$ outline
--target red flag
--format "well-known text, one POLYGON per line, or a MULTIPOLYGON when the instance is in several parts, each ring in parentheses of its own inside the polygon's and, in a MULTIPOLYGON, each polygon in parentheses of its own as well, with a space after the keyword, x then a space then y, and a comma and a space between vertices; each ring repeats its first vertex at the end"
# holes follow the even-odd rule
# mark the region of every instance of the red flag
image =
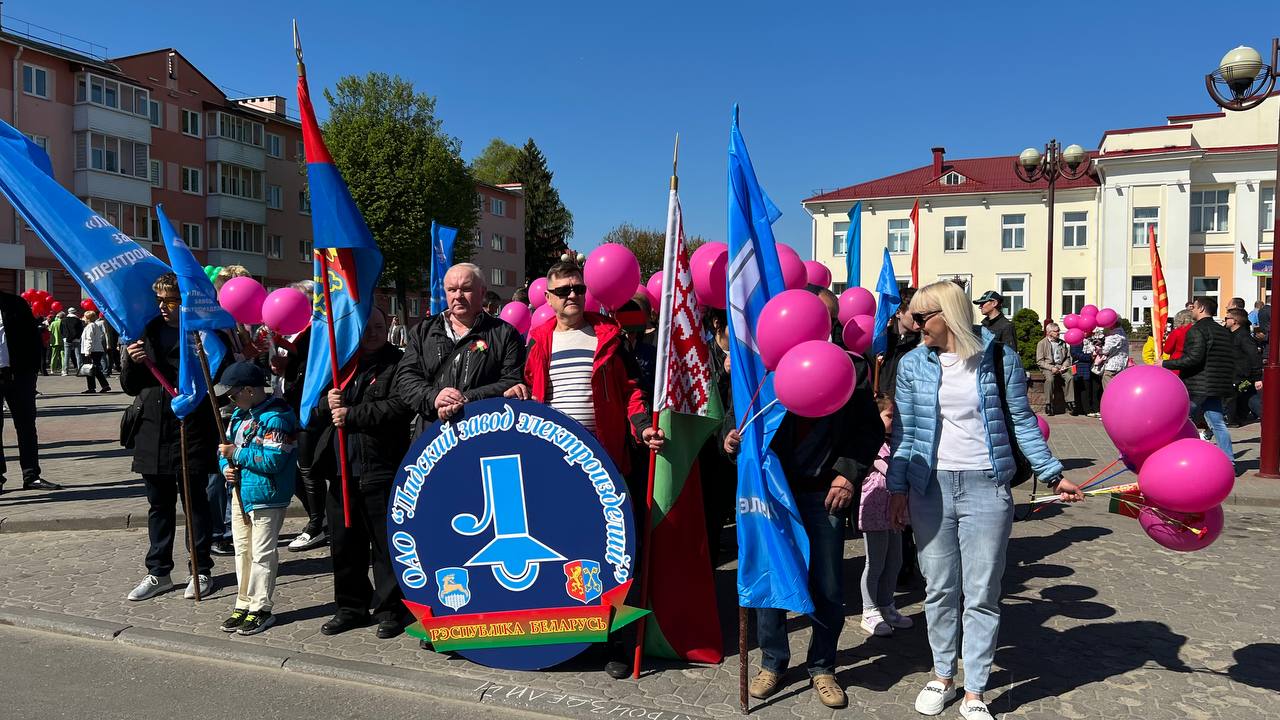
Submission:
POLYGON ((919 236, 919 202, 917 198, 910 214, 910 219, 912 226, 913 237, 912 244, 911 273, 911 285, 916 288, 920 287, 919 280, 919 266, 918 262, 919 236))
MULTIPOLYGON (((1158 343, 1162 342, 1167 321, 1169 307, 1166 283, 1163 275, 1162 266, 1158 250, 1156 233, 1154 225, 1149 225, 1149 247, 1153 289, 1152 330, 1152 337, 1156 338, 1158 343)), ((1159 345, 1157 345, 1157 358, 1159 354, 1159 345)))

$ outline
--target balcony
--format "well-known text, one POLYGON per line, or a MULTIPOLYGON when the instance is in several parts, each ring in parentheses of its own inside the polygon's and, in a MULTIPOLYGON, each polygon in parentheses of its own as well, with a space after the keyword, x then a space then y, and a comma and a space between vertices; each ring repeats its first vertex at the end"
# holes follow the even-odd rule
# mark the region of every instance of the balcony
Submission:
POLYGON ((210 249, 207 254, 207 263, 215 266, 238 265, 244 266, 252 275, 264 279, 268 273, 267 259, 264 255, 230 250, 216 249, 210 249))
POLYGON ((219 217, 237 219, 257 224, 266 225, 267 210, 265 201, 247 199, 231 195, 209 194, 207 201, 207 217, 215 218, 219 217))
POLYGON ((78 103, 73 107, 73 132, 91 131, 121 138, 144 144, 151 144, 151 125, 147 118, 88 103, 78 103))
POLYGON ((0 268, 9 269, 24 269, 26 266, 26 258, 25 245, 16 243, 0 242, 0 268))
POLYGON ((265 171, 266 157, 264 149, 236 141, 218 137, 211 137, 206 140, 206 162, 221 162, 233 164, 261 171, 265 171))
POLYGON ((88 169, 73 172, 73 190, 77 197, 94 197, 146 206, 152 206, 152 187, 149 180, 115 173, 88 169))

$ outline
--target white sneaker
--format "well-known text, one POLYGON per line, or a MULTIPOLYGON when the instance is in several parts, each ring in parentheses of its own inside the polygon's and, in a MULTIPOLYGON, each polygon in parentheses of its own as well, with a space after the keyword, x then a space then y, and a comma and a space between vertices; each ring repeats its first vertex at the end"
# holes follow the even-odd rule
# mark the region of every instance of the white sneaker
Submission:
POLYGON ((892 635, 893 629, 884 619, 878 611, 870 613, 864 613, 861 623, 862 629, 872 636, 884 637, 892 635))
POLYGON ((288 544, 288 550, 294 552, 300 552, 314 548, 324 543, 326 539, 326 535, 323 529, 313 535, 306 532, 301 533, 288 544))
POLYGON ((986 704, 981 700, 971 700, 962 700, 959 708, 961 716, 967 720, 994 720, 994 716, 990 712, 986 704))
POLYGON ((128 593, 127 599, 131 601, 139 601, 149 599, 161 593, 171 590, 174 586, 169 575, 159 577, 147 574, 133 590, 128 593))
MULTIPOLYGON (((199 574, 200 594, 201 599, 208 598, 213 589, 211 577, 209 575, 199 574)), ((196 595, 195 586, 195 578, 190 578, 184 594, 184 599, 195 599, 196 595)))
POLYGON ((885 622, 895 629, 907 629, 913 627, 914 623, 912 619, 903 615, 894 606, 889 606, 881 610, 881 614, 885 622))
POLYGON ((934 680, 927 683, 917 696, 915 703, 916 712, 926 715, 937 715, 942 713, 946 704, 955 698, 957 691, 954 682, 950 687, 946 687, 941 681, 934 680))

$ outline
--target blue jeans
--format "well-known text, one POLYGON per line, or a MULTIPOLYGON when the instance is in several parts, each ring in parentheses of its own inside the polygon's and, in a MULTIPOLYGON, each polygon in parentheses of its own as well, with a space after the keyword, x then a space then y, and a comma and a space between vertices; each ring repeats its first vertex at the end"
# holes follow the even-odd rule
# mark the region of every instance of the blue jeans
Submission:
POLYGON ((231 500, 224 476, 220 474, 209 474, 206 492, 208 500, 211 523, 210 534, 211 542, 231 542, 233 538, 231 519, 231 500))
POLYGON ((1001 581, 1005 567, 1005 556, 1012 525, 1014 506, 1009 485, 996 479, 991 470, 942 471, 934 471, 925 494, 909 493, 909 505, 912 528, 917 545, 920 568, 926 582, 925 608, 928 636, 937 677, 953 678, 957 669, 957 654, 963 624, 963 656, 965 663, 965 691, 984 693, 997 644, 1000 616, 1001 581), (962 594, 963 598, 963 620, 961 624, 962 594))
POLYGON ((1205 398, 1200 403, 1192 402, 1191 411, 1192 416, 1202 413, 1206 423, 1212 431, 1216 443, 1234 464, 1234 456, 1232 444, 1228 429, 1226 425, 1222 400, 1218 398, 1205 398))
MULTIPOLYGON (((815 607, 812 632, 807 659, 807 668, 810 675, 834 674, 838 641, 844 620, 843 581, 842 575, 845 513, 830 514, 824 506, 826 492, 797 494, 796 503, 809 540, 810 551, 809 572, 809 588, 815 607)), ((764 669, 780 674, 787 669, 791 657, 786 628, 786 611, 778 609, 758 609, 756 613, 758 642, 762 652, 764 669)))

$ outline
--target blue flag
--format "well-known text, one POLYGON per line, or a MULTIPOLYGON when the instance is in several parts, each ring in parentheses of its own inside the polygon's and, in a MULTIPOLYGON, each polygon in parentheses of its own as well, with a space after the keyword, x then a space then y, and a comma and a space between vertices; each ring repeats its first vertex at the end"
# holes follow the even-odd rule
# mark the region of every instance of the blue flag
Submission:
POLYGON ((179 331, 181 339, 177 388, 178 394, 171 399, 171 407, 178 418, 183 419, 207 397, 208 389, 195 349, 195 334, 200 333, 212 377, 216 375, 226 356, 226 347, 215 330, 235 327, 235 319, 218 304, 215 290, 208 277, 169 221, 160 204, 156 209, 161 234, 172 268, 177 277, 181 299, 181 310, 179 316, 179 331))
POLYGON ((298 91, 312 212, 316 291, 308 357, 300 407, 300 417, 305 424, 318 400, 333 383, 334 366, 331 361, 330 324, 324 313, 324 282, 329 286, 332 309, 332 326, 340 387, 349 379, 374 300, 376 286, 383 267, 383 257, 324 143, 308 93, 305 76, 299 76, 298 91), (328 267, 327 278, 322 270, 326 263, 328 267))
POLYGON ((739 547, 738 595, 741 607, 778 608, 806 614, 814 612, 808 589, 809 543, 799 513, 779 461, 768 445, 787 412, 776 401, 772 378, 764 367, 753 335, 759 315, 769 299, 786 290, 771 224, 782 214, 760 188, 738 125, 738 109, 735 104, 729 146, 728 199, 728 238, 729 256, 728 299, 732 388, 738 425, 762 413, 744 429, 738 459, 738 485, 737 532, 739 547), (754 397, 749 406, 744 401, 754 397))
POLYGON ((901 301, 900 294, 889 250, 885 248, 883 254, 882 268, 877 283, 876 290, 879 294, 875 322, 875 333, 873 337, 872 352, 876 355, 883 353, 887 350, 888 338, 888 327, 890 319, 897 311, 901 301))
POLYGON ((148 322, 160 313, 151 287, 154 281, 170 269, 128 236, 115 228, 60 185, 54 178, 47 154, 12 126, 0 120, 0 190, 60 262, 85 290, 111 325, 127 340, 140 339, 148 322))
POLYGON ((859 287, 861 283, 861 200, 855 203, 848 215, 850 223, 846 236, 847 272, 846 288, 859 287))
POLYGON ((433 220, 431 228, 431 245, 432 249, 430 314, 435 315, 444 311, 446 307, 446 298, 444 288, 444 277, 452 263, 453 251, 457 233, 457 228, 439 225, 433 220))

